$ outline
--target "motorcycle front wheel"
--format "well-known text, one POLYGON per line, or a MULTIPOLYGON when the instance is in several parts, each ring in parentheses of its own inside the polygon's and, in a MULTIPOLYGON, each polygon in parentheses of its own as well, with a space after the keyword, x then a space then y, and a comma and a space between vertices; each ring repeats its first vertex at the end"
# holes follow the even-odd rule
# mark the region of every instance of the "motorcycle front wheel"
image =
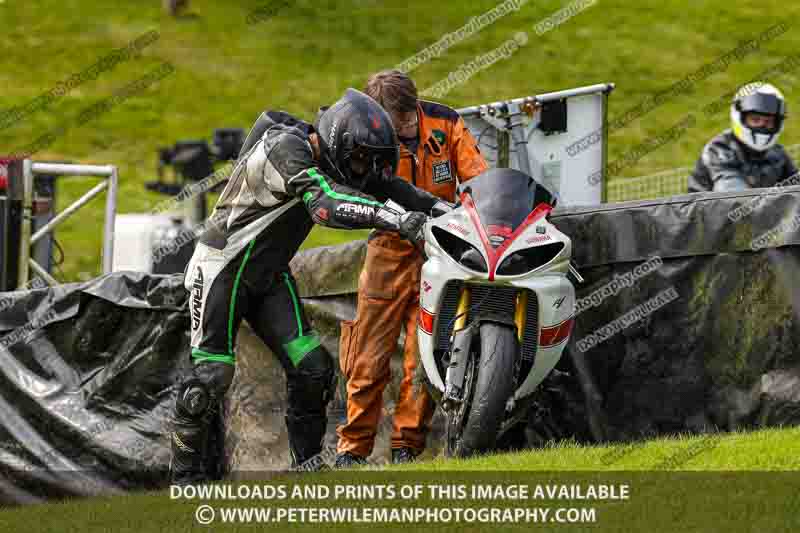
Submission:
POLYGON ((513 371, 518 349, 515 329, 507 325, 486 322, 480 325, 480 352, 472 355, 466 369, 464 399, 461 405, 447 416, 446 455, 452 457, 466 457, 494 450, 499 429, 504 419, 506 403, 513 393, 513 371))

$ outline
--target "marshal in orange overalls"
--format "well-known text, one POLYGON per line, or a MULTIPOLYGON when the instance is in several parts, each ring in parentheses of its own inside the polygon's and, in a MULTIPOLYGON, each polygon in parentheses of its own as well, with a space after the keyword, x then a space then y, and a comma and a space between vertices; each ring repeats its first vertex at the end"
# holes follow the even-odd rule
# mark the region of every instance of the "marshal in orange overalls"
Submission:
MULTIPOLYGON (((350 452, 365 458, 371 454, 383 403, 382 394, 391 377, 390 364, 402 327, 406 332, 403 366, 404 372, 393 420, 392 448, 410 448, 417 455, 424 449, 427 431, 433 412, 433 403, 425 387, 412 391, 412 380, 418 360, 417 337, 420 273, 423 260, 419 252, 407 241, 394 232, 377 232, 370 235, 365 264, 359 279, 357 314, 354 320, 341 323, 340 364, 347 383, 347 422, 336 429, 339 436, 338 453, 350 452)), ((465 181, 488 169, 475 140, 458 114, 448 106, 419 100, 417 106, 419 145, 414 155, 403 146, 397 175, 449 202, 454 202, 457 180, 465 181)))

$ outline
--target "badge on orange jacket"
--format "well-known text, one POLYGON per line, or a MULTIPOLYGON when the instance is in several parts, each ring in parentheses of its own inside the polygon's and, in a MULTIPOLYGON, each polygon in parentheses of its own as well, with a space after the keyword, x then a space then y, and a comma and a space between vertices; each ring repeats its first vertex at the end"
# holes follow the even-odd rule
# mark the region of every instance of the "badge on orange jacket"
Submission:
POLYGON ((447 159, 443 161, 434 162, 432 165, 433 177, 432 175, 433 183, 436 184, 446 183, 454 180, 450 169, 450 163, 447 159))

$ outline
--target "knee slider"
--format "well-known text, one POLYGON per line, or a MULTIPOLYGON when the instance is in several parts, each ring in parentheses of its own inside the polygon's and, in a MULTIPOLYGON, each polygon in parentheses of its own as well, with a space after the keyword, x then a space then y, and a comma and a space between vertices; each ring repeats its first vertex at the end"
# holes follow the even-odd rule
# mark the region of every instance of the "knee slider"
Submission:
POLYGON ((289 388, 290 410, 295 404, 299 405, 304 404, 300 411, 317 410, 323 410, 333 396, 336 376, 332 358, 326 349, 321 346, 306 354, 307 355, 289 378, 289 388))
POLYGON ((321 344, 307 353, 300 362, 296 369, 298 374, 310 376, 320 376, 324 377, 328 376, 334 372, 333 360, 329 352, 321 344))
POLYGON ((202 418, 209 410, 212 406, 212 396, 206 385, 198 380, 190 380, 183 384, 179 391, 177 401, 177 407, 181 413, 193 419, 202 418))
POLYGON ((217 402, 223 397, 230 385, 233 377, 234 367, 224 363, 213 362, 198 364, 193 370, 191 378, 184 382, 179 390, 177 406, 184 414, 193 418, 201 418, 216 407, 217 402))
POLYGON ((329 353, 322 345, 308 353, 295 370, 295 374, 298 379, 307 382, 324 383, 327 388, 335 374, 333 360, 329 353))
POLYGON ((194 370, 194 376, 200 381, 205 384, 213 399, 221 399, 227 391, 232 381, 235 369, 233 365, 220 362, 204 362, 197 365, 194 370))

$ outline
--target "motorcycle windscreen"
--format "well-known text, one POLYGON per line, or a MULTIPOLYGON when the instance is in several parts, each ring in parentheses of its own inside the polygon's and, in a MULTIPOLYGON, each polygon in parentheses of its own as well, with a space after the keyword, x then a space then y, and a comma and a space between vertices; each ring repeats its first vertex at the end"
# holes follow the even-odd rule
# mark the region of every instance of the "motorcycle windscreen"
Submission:
POLYGON ((524 221, 536 205, 543 202, 554 206, 554 198, 548 190, 528 175, 513 169, 502 168, 488 170, 461 185, 460 192, 468 192, 473 199, 478 215, 488 234, 509 235, 524 221))

